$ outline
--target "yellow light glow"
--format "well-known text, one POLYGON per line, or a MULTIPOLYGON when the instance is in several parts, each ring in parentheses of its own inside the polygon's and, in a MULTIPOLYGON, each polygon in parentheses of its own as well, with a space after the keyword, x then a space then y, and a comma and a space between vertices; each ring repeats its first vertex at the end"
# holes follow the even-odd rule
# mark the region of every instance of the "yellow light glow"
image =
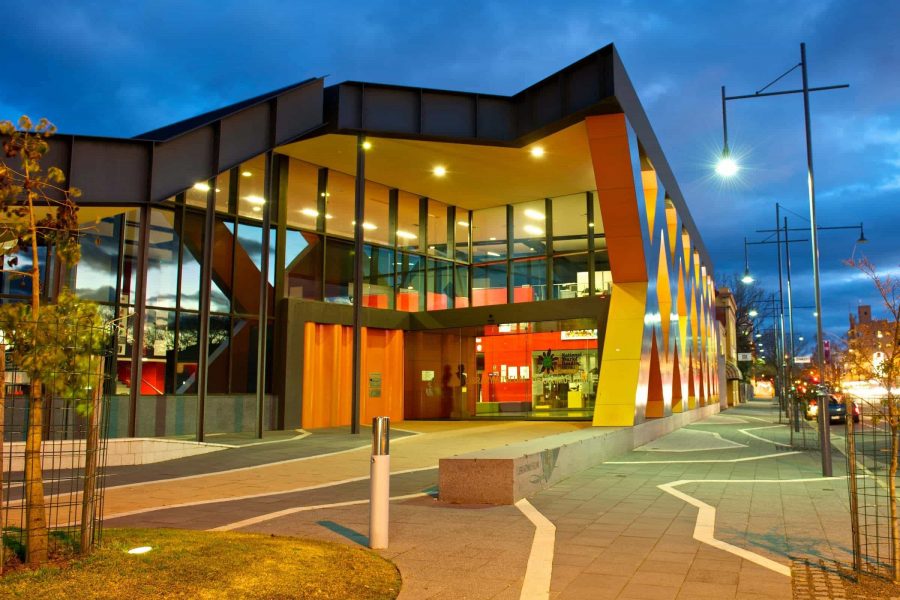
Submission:
POLYGON ((538 227, 531 225, 524 225, 523 230, 527 233, 537 236, 540 236, 544 234, 544 231, 538 227))
POLYGON ((442 166, 443 165, 439 165, 434 167, 432 171, 435 176, 440 177, 444 177, 447 173, 446 167, 442 166))
POLYGON ((379 227, 371 223, 365 222, 362 223, 362 228, 366 230, 375 230, 379 227))
POLYGON ((250 177, 252 176, 252 172, 250 171, 242 171, 241 174, 242 177, 250 177))
POLYGON ((128 550, 127 552, 128 554, 137 555, 148 553, 153 549, 149 546, 142 546, 140 547, 136 547, 128 550))
POLYGON ((539 158, 544 156, 545 152, 544 148, 540 146, 535 146, 530 149, 530 154, 534 157, 539 158))
POLYGON ((524 210, 524 215, 532 219, 539 220, 545 220, 545 215, 541 212, 530 208, 524 210))
POLYGON ((208 192, 210 190, 210 186, 206 183, 200 182, 193 184, 193 189, 204 192, 208 192))
POLYGON ((250 195, 243 198, 249 203, 258 205, 265 204, 266 200, 263 197, 255 195, 250 195))
POLYGON ((305 208, 300 211, 303 215, 314 218, 318 217, 319 214, 317 210, 310 208, 305 208))
POLYGON ((367 140, 366 140, 362 142, 362 148, 365 150, 370 150, 372 147, 372 143, 367 140))
POLYGON ((462 221, 457 221, 457 225, 464 227, 468 227, 469 226, 468 222, 462 221))
POLYGON ((413 234, 413 233, 402 230, 397 230, 396 235, 400 238, 408 240, 416 239, 417 235, 413 234))

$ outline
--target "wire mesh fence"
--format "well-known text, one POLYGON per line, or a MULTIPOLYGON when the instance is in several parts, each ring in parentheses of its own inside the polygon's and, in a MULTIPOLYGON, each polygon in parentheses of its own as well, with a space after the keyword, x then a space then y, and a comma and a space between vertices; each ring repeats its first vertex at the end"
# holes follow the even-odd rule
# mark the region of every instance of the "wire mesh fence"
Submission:
POLYGON ((900 576, 900 557, 897 552, 898 542, 898 525, 895 475, 897 470, 898 446, 896 408, 897 399, 880 398, 871 400, 850 398, 847 404, 853 415, 858 413, 858 419, 847 419, 845 439, 848 467, 854 567, 857 572, 895 580, 900 576))
POLYGON ((0 542, 0 570, 26 561, 28 546, 46 545, 51 560, 88 552, 102 534, 103 484, 107 445, 107 396, 114 364, 108 342, 115 339, 110 325, 98 327, 89 322, 73 324, 41 323, 40 343, 26 349, 15 347, 14 337, 6 333, 0 354, 0 378, 3 382, 0 398, 0 542), (35 370, 34 360, 42 360, 51 367, 35 370))

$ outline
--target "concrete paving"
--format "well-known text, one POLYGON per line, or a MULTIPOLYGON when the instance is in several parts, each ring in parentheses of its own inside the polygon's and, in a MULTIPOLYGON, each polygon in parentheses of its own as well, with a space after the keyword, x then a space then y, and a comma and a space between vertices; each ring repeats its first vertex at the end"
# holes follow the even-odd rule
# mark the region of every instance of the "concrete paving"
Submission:
MULTIPOLYGON (((396 562, 404 581, 400 598, 519 598, 543 552, 552 563, 549 589, 539 598, 596 599, 706 598, 752 600, 792 598, 791 570, 804 569, 804 581, 819 581, 807 575, 809 562, 828 561, 849 562, 849 516, 842 455, 835 454, 835 478, 821 479, 818 453, 790 451, 787 427, 775 424, 777 414, 769 402, 758 402, 705 419, 611 461, 583 471, 527 499, 555 528, 554 547, 532 546, 536 528, 517 506, 451 505, 436 499, 437 458, 583 427, 576 423, 407 423, 402 426, 420 433, 392 444, 392 496, 391 515, 391 546, 380 553, 396 562)), ((107 491, 107 526, 227 528, 282 535, 300 535, 365 546, 368 527, 368 448, 284 462, 159 483, 136 483, 107 491)), ((827 578, 830 597, 839 597, 838 584, 827 578)))

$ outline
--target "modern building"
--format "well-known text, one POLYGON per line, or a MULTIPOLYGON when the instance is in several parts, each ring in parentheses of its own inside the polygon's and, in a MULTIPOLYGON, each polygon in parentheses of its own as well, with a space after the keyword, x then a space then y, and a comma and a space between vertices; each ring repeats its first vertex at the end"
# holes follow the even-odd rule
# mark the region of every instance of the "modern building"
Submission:
MULTIPOLYGON (((383 414, 396 419, 583 419, 598 425, 630 425, 719 402, 721 344, 716 324, 712 265, 670 168, 612 44, 510 97, 349 81, 329 86, 318 77, 128 139, 57 135, 45 164, 60 166, 82 192, 83 257, 74 274, 51 273, 46 288, 51 295, 68 275, 79 294, 102 304, 110 319, 121 319, 110 421, 113 436, 177 436, 204 440, 215 434, 348 425, 353 411, 353 318, 361 322, 359 420, 383 414)), ((28 294, 24 280, 3 279, 4 295, 28 294)))

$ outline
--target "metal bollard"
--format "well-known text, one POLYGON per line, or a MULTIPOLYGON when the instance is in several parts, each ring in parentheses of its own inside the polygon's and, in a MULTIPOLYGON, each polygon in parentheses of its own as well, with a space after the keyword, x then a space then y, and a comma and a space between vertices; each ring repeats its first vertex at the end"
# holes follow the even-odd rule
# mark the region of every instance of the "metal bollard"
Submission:
POLYGON ((390 473, 390 457, 389 453, 390 423, 389 417, 374 417, 372 424, 373 443, 370 470, 370 512, 369 547, 373 549, 386 549, 388 545, 389 517, 390 473))

